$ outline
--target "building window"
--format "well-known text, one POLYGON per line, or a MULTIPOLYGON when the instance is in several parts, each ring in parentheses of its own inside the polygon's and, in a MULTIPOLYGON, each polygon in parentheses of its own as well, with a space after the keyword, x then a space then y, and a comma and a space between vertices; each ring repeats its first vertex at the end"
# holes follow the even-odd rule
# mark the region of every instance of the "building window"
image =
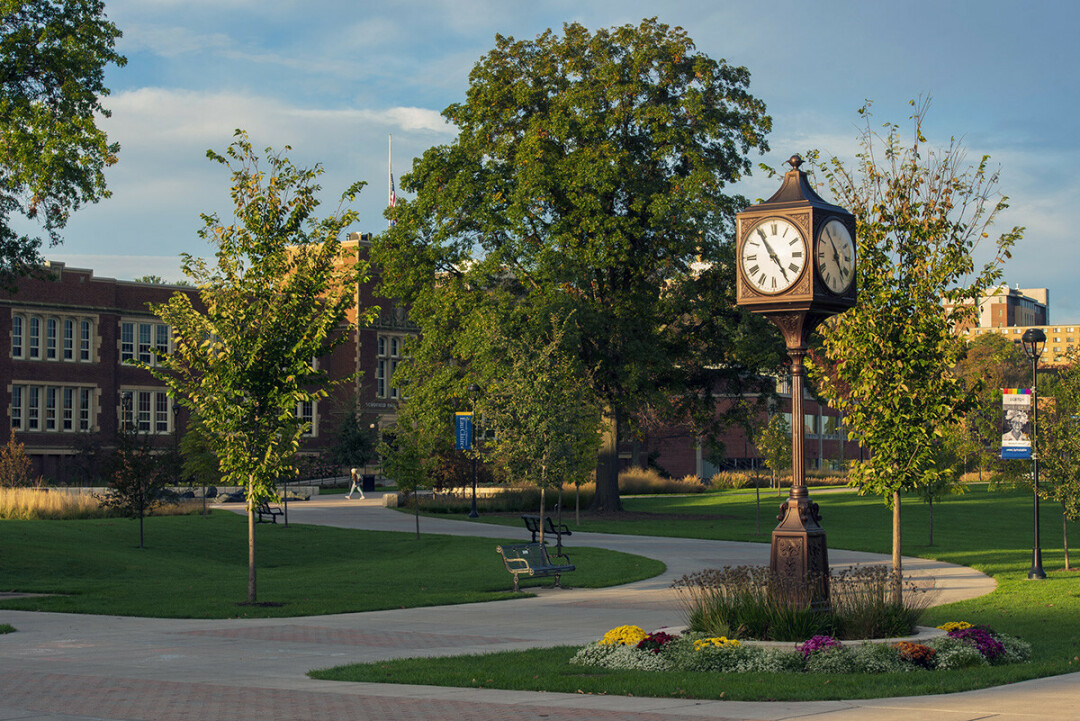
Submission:
POLYGON ((23 416, 24 412, 23 405, 23 386, 12 386, 11 393, 11 428, 18 430, 22 430, 24 421, 23 416))
POLYGON ((122 389, 121 394, 118 420, 122 430, 135 431, 142 433, 165 434, 172 432, 172 401, 167 392, 163 390, 141 389, 122 389))
POLYGON ((46 360, 57 360, 58 321, 54 318, 48 318, 46 321, 46 360))
POLYGON ((11 409, 12 427, 19 430, 36 431, 41 430, 53 432, 72 432, 76 430, 91 431, 93 389, 89 387, 63 386, 43 386, 24 384, 13 384, 11 388, 12 404, 11 409))
POLYGON ((141 324, 139 326, 139 361, 146 364, 150 364, 152 359, 151 350, 151 334, 152 328, 150 324, 141 324))
POLYGON ((169 399, 166 393, 160 392, 156 392, 154 402, 154 414, 155 432, 160 433, 168 433, 170 429, 169 426, 169 399))
POLYGON ((63 320, 63 360, 70 361, 74 360, 74 346, 75 320, 68 318, 63 320))
POLYGON ((91 338, 93 327, 92 321, 75 317, 44 317, 19 313, 12 313, 12 327, 11 356, 15 359, 75 361, 76 327, 80 328, 82 332, 79 360, 89 362, 91 358, 91 338))
POLYGON ((122 363, 133 360, 135 356, 134 351, 134 343, 135 323, 125 322, 121 324, 121 340, 120 357, 122 363))
POLYGON ((92 418, 92 398, 93 400, 92 390, 88 388, 80 388, 79 419, 79 431, 89 431, 92 427, 91 416, 92 418))
POLYGON ((27 393, 28 401, 27 426, 27 430, 35 431, 40 429, 40 388, 36 386, 30 386, 27 393))
POLYGON ((147 365, 156 365, 157 358, 168 353, 170 336, 170 329, 168 325, 164 324, 142 323, 126 321, 121 323, 120 361, 124 363, 136 360, 147 365))
POLYGON ((154 326, 155 332, 155 346, 158 357, 167 355, 169 351, 169 326, 164 324, 157 324, 154 326))
POLYGON ((45 388, 45 430, 54 432, 57 428, 57 387, 49 386, 45 388))
POLYGON ((38 360, 41 356, 41 318, 32 315, 29 319, 29 358, 38 360))
POLYGON ((12 315, 12 358, 22 358, 24 351, 24 341, 23 337, 24 331, 24 318, 20 315, 12 315))
POLYGON ((376 386, 376 397, 396 399, 404 397, 392 383, 393 376, 403 355, 405 338, 401 336, 389 335, 379 335, 377 339, 376 386))
POLYGON ((61 422, 61 428, 65 431, 74 431, 75 389, 70 387, 65 387, 63 390, 63 398, 61 422))
POLYGON ((80 346, 79 357, 80 361, 87 362, 91 361, 91 340, 93 329, 92 321, 86 320, 80 320, 80 346))
POLYGON ((306 437, 314 437, 316 434, 315 402, 311 401, 302 401, 297 406, 297 419, 305 426, 302 435, 306 437))

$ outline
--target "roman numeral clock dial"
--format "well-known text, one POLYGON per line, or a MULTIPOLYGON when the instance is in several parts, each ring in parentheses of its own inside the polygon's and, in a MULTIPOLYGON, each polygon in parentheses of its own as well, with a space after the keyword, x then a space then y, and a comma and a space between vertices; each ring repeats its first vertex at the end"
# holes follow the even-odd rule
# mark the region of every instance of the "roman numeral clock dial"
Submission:
POLYGON ((743 244, 740 259, 740 266, 745 279, 750 285, 762 293, 775 294, 783 292, 792 287, 802 274, 807 260, 807 249, 805 240, 797 228, 790 222, 781 218, 766 218, 751 228, 743 244))
POLYGON ((854 245, 852 237, 846 226, 838 220, 831 219, 819 230, 816 254, 819 275, 829 291, 838 295, 847 290, 854 278, 854 245))

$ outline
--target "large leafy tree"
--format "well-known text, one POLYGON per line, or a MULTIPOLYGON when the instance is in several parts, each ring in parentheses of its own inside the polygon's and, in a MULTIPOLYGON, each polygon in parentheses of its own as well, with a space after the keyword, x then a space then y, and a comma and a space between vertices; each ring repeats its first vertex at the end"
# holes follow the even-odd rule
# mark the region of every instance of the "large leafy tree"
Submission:
POLYGON ((975 312, 979 297, 1001 277, 1001 267, 1022 231, 1015 227, 996 238, 996 251, 988 263, 976 269, 972 254, 1007 203, 997 192, 997 174, 990 170, 987 155, 973 166, 967 164, 961 144, 954 139, 944 148, 932 146, 922 134, 927 104, 913 105, 912 136, 905 140, 898 125, 886 124, 882 133, 873 130, 868 107, 862 109, 866 122, 856 163, 850 166, 836 157, 817 163, 838 203, 856 214, 857 225, 859 297, 857 305, 822 328, 822 343, 809 368, 821 394, 842 413, 853 433, 870 453, 869 459, 854 463, 849 477, 865 493, 880 494, 893 511, 893 594, 900 595, 901 573, 900 493, 939 483, 953 471, 938 452, 941 439, 972 405, 976 396, 953 371, 965 347, 954 326, 975 312))
MULTIPOLYGON (((342 331, 356 297, 356 286, 367 270, 341 249, 340 236, 356 218, 355 211, 342 207, 329 217, 317 218, 320 165, 310 169, 296 167, 283 154, 267 150, 265 159, 258 158, 245 134, 240 131, 224 156, 208 151, 208 157, 230 169, 235 218, 226 225, 215 215, 205 215, 201 236, 217 248, 215 265, 184 254, 183 271, 198 288, 199 307, 182 292, 152 310, 173 327, 174 351, 146 369, 169 385, 176 398, 196 414, 203 439, 216 455, 223 483, 247 488, 249 568, 248 601, 257 601, 254 514, 257 504, 275 497, 278 480, 294 475, 294 457, 306 428, 298 414, 299 405, 325 398, 333 381, 314 362, 347 337, 342 331)), ((378 309, 359 309, 359 323, 369 323, 378 309)), ((342 205, 352 200, 361 187, 358 182, 343 194, 342 205)))
POLYGON ((767 149, 764 137, 771 125, 763 103, 748 93, 749 71, 698 53, 686 32, 652 20, 593 32, 575 23, 525 42, 497 35, 496 45, 472 70, 466 99, 442 113, 461 131, 453 143, 428 150, 401 181, 417 197, 391 211, 397 224, 376 241, 372 257, 385 268, 384 292, 405 301, 422 330, 407 377, 411 396, 463 397, 470 382, 471 350, 458 341, 471 313, 495 319, 509 334, 541 344, 542 330, 529 320, 573 316, 576 355, 588 374, 591 393, 604 404, 610 433, 598 468, 596 510, 618 510, 617 436, 647 404, 690 413, 706 431, 713 418, 713 392, 736 398, 750 377, 743 369, 761 363, 744 341, 760 321, 734 309, 730 265, 733 214, 747 202, 725 193, 725 186, 750 171, 749 151, 767 149), (713 265, 693 267, 699 257, 713 265))
POLYGON ((110 114, 100 103, 109 92, 104 83, 104 70, 109 64, 124 65, 127 60, 115 51, 115 42, 122 34, 106 17, 102 0, 0 0, 0 284, 11 288, 16 278, 41 265, 41 240, 22 231, 29 224, 39 225, 52 243, 57 242, 71 212, 86 204, 108 197, 103 169, 114 163, 119 149, 95 123, 110 114))

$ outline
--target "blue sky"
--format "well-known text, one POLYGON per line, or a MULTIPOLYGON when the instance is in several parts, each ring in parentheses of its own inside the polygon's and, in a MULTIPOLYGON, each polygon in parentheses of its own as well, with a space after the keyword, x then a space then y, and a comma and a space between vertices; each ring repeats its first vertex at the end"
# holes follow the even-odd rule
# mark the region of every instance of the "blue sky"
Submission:
MULTIPOLYGON (((107 16, 125 32, 119 46, 129 63, 108 73, 110 117, 102 126, 122 146, 118 164, 107 172, 113 197, 78 212, 69 224, 64 245, 46 250, 46 256, 111 277, 129 278, 148 273, 179 280, 179 253, 211 254, 198 235, 200 213, 229 211, 225 170, 205 158, 206 149, 224 150, 237 127, 248 131, 256 147, 291 145, 290 157, 300 165, 323 164, 324 211, 332 211, 342 190, 357 179, 369 183, 356 206, 361 218, 354 230, 380 232, 387 195, 387 137, 393 135, 393 170, 398 178, 427 147, 451 141, 455 131, 438 114, 448 105, 463 99, 472 65, 493 46, 496 33, 525 40, 570 21, 595 29, 637 22, 648 16, 685 28, 701 52, 751 70, 751 92, 766 103, 774 122, 769 155, 759 159, 775 167, 790 154, 812 148, 853 161, 859 124, 857 110, 867 98, 874 101, 875 122, 907 123, 910 99, 932 97, 926 132, 933 143, 961 137, 972 162, 989 153, 1011 206, 997 227, 1025 226, 1027 230, 1005 272, 1010 286, 1050 288, 1052 322, 1080 322, 1080 248, 1073 229, 1080 223, 1079 45, 1075 40, 1080 4, 1063 0, 911 0, 885 3, 868 0, 666 0, 662 3, 631 0, 430 0, 414 2, 354 0, 106 0, 107 16)), ((770 195, 777 185, 759 172, 732 187, 752 199, 770 195)))

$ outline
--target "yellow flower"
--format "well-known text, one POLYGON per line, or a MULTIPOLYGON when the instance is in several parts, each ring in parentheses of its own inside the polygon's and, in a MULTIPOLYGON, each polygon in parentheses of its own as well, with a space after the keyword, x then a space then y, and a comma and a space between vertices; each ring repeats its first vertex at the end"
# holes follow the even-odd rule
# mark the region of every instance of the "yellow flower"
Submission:
POLYGON ((648 635, 643 629, 637 626, 625 625, 613 629, 606 633, 603 638, 599 641, 600 645, 636 645, 648 635))
POLYGON ((699 651, 706 648, 722 647, 738 647, 742 645, 738 640, 725 637, 711 637, 709 638, 696 640, 694 643, 694 651, 699 651))
POLYGON ((972 628, 972 624, 963 621, 949 622, 937 627, 938 629, 946 631, 947 633, 956 630, 962 630, 972 628))

